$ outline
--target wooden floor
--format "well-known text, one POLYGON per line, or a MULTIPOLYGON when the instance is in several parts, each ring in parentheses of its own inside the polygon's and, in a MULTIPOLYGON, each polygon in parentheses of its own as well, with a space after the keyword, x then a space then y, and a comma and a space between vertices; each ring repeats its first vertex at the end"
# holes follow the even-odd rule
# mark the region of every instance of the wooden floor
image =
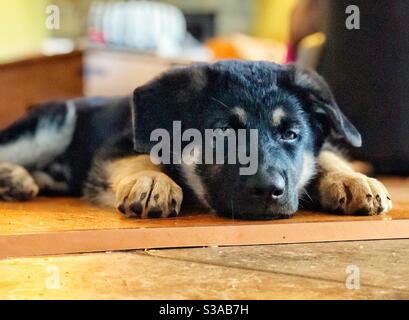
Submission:
MULTIPOLYGON (((0 299, 25 299, 29 298, 52 299, 208 299, 353 299, 409 299, 409 240, 381 240, 377 241, 360 241, 225 247, 210 246, 202 248, 147 250, 138 250, 122 252, 111 252, 9 259, 0 259, 0 299), (349 289, 347 285, 351 269, 359 278, 359 289, 349 289)), ((46 213, 38 211, 30 212, 22 210, 27 204, 4 210, 7 214, 0 217, 0 234, 13 234, 17 231, 24 234, 25 230, 47 231, 46 213), (9 219, 12 212, 13 220, 9 219)), ((74 220, 74 212, 67 201, 65 208, 62 204, 55 206, 63 212, 54 217, 54 230, 65 229, 69 220, 74 228, 89 227, 104 229, 115 222, 111 212, 106 212, 98 222, 90 216, 83 215, 82 224, 74 220), (71 211, 73 216, 63 216, 65 211, 71 211)), ((409 212, 409 180, 387 180, 399 216, 409 212)), ((324 220, 334 220, 333 216, 317 214, 324 220)), ((362 218, 352 218, 354 224, 362 218)), ((174 224, 182 223, 175 219, 174 224)))
POLYGON ((300 211, 293 218, 269 221, 245 221, 218 217, 211 213, 185 212, 176 218, 166 219, 128 219, 119 214, 116 210, 96 208, 79 199, 67 198, 39 198, 34 201, 19 203, 0 203, 0 258, 6 258, 71 253, 83 253, 119 250, 208 246, 275 244, 356 240, 372 240, 409 238, 409 200, 407 196, 409 188, 409 179, 395 179, 387 181, 394 203, 393 210, 384 215, 368 217, 364 216, 347 216, 325 213, 300 211))
POLYGON ((54 257, 20 258, 0 261, 0 298, 5 299, 194 299, 392 299, 409 299, 409 240, 390 240, 384 241, 325 243, 261 246, 229 247, 215 247, 188 249, 175 249, 70 255, 54 257), (359 289, 347 289, 348 277, 347 269, 350 266, 360 274, 359 289))

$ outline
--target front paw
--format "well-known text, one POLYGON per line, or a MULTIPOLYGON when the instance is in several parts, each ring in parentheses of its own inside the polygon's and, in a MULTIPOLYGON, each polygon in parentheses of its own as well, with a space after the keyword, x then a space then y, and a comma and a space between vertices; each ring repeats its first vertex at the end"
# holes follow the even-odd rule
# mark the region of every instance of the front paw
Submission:
POLYGON ((8 163, 3 163, 3 161, 0 165, 0 199, 6 201, 18 201, 29 200, 35 197, 39 192, 39 188, 32 177, 27 170, 20 166, 8 163))
POLYGON ((333 172, 327 174, 320 179, 319 188, 320 203, 323 209, 332 211, 343 214, 370 215, 375 215, 387 212, 392 208, 392 203, 391 198, 385 186, 380 181, 355 172, 333 172))
POLYGON ((182 189, 169 177, 161 172, 151 171, 144 171, 121 180, 116 188, 116 206, 120 212, 129 217, 154 218, 176 217, 179 214, 183 197, 182 189))

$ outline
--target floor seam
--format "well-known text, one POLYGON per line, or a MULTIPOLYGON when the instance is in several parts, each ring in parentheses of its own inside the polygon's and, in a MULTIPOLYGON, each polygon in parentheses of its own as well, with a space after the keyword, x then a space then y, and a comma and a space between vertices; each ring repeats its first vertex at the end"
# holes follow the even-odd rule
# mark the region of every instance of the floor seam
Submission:
MULTIPOLYGON (((339 284, 343 284, 344 282, 337 280, 310 276, 306 276, 297 274, 283 272, 271 271, 263 269, 252 268, 248 267, 243 267, 218 263, 201 261, 191 260, 183 258, 168 257, 159 255, 152 253, 152 250, 143 250, 145 251, 134 252, 134 254, 167 260, 194 263, 213 266, 227 268, 242 270, 271 274, 287 276, 291 277, 300 278, 311 280, 322 281, 339 284)), ((393 290, 397 292, 409 294, 409 290, 405 290, 396 288, 390 288, 368 284, 361 283, 361 287, 365 287, 373 289, 384 290, 393 290)))

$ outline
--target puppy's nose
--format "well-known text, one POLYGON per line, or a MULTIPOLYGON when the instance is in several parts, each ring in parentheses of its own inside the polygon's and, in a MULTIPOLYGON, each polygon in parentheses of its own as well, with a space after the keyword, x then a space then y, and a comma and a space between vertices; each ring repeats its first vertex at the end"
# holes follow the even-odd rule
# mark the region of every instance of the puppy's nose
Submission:
POLYGON ((271 197, 272 200, 277 200, 283 197, 285 190, 286 184, 285 186, 285 181, 282 175, 278 173, 274 173, 270 175, 269 175, 268 179, 262 186, 260 185, 256 186, 254 189, 256 195, 264 197, 265 196, 271 197))
POLYGON ((271 195, 272 199, 276 200, 280 198, 284 195, 285 187, 285 181, 282 175, 278 173, 274 173, 271 178, 271 195))

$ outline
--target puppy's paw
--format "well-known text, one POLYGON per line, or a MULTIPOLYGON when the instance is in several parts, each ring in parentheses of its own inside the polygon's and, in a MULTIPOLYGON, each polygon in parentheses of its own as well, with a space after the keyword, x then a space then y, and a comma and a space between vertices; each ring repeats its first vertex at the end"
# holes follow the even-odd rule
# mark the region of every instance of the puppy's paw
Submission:
POLYGON ((343 173, 345 172, 332 172, 320 178, 319 187, 320 203, 323 209, 334 211, 334 212, 344 214, 369 215, 375 215, 387 212, 392 208, 392 203, 391 198, 385 186, 379 181, 359 173, 353 172, 343 173))
POLYGON ((35 197, 39 193, 39 188, 32 177, 27 170, 20 166, 12 164, 0 162, 0 199, 6 201, 20 201, 29 200, 35 197))
POLYGON ((169 177, 161 172, 151 171, 143 171, 131 176, 120 180, 116 188, 116 206, 120 212, 129 217, 156 218, 174 217, 179 214, 183 197, 182 189, 169 177))

